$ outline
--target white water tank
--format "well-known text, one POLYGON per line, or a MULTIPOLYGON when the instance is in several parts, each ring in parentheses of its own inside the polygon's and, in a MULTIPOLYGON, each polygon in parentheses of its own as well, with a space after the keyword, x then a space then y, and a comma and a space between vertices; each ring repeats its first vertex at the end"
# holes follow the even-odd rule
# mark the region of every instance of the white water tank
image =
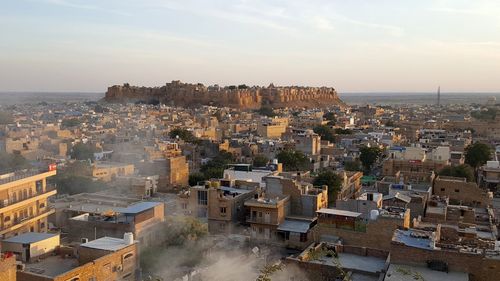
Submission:
POLYGON ((273 164, 277 165, 279 163, 278 160, 279 159, 273 159, 272 161, 272 165, 273 164))
POLYGON ((129 232, 125 232, 127 233, 124 233, 124 240, 125 244, 130 245, 134 243, 134 238, 133 233, 129 232))
POLYGON ((377 220, 377 219, 379 215, 379 211, 377 210, 371 210, 370 213, 370 220, 374 220, 373 221, 377 220))

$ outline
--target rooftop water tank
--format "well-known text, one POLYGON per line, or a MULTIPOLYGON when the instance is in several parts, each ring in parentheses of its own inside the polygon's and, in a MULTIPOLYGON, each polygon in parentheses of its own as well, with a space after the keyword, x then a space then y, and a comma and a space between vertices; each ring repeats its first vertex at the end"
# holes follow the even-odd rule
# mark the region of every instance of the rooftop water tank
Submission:
POLYGON ((379 211, 377 210, 371 210, 370 213, 370 220, 374 220, 373 221, 377 220, 377 219, 379 215, 379 211))
POLYGON ((129 232, 125 232, 127 233, 124 233, 124 240, 125 244, 130 245, 132 245, 134 242, 134 238, 133 233, 129 232))

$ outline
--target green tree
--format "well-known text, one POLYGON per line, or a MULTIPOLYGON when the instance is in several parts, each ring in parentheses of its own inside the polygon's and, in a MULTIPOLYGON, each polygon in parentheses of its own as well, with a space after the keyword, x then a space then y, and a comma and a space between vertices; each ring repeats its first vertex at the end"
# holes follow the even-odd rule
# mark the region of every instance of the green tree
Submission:
POLYGON ((31 166, 29 162, 21 155, 16 153, 9 154, 5 152, 0 152, 0 171, 1 173, 5 173, 18 170, 30 168, 31 166))
POLYGON ((177 136, 181 139, 186 142, 193 143, 195 143, 199 141, 199 139, 194 136, 191 131, 181 128, 175 128, 169 132, 169 136, 174 139, 178 137, 177 136))
POLYGON ((320 125, 313 128, 314 132, 321 136, 322 139, 327 140, 331 142, 335 142, 336 140, 335 133, 332 128, 326 125, 320 125))
POLYGON ((253 158, 253 166, 256 167, 264 167, 268 164, 269 160, 267 157, 261 154, 257 155, 253 158))
POLYGON ((473 144, 468 146, 465 151, 465 163, 476 169, 481 166, 483 165, 490 159, 491 155, 491 148, 487 145, 483 143, 479 142, 477 142, 473 144))
POLYGON ((336 123, 336 116, 334 112, 326 112, 325 114, 324 112, 323 119, 324 119, 328 121, 330 121, 334 123, 336 123))
POLYGON ((257 111, 260 115, 269 117, 273 117, 277 116, 277 115, 271 107, 267 106, 263 106, 258 110, 257 111))
POLYGON ((476 111, 471 112, 471 116, 474 118, 481 120, 495 120, 496 117, 498 113, 498 109, 494 108, 487 108, 486 110, 476 111))
POLYGON ((70 128, 78 126, 82 123, 81 122, 78 118, 71 118, 69 119, 64 119, 61 124, 63 128, 70 128))
POLYGON ((457 166, 448 166, 442 169, 438 174, 441 176, 446 176, 457 177, 466 178, 468 182, 473 182, 475 181, 474 172, 473 168, 471 166, 467 165, 459 165, 457 166))
POLYGON ((388 120, 385 124, 386 127, 395 127, 395 124, 393 120, 388 120))
POLYGON ((198 172, 197 172, 189 175, 189 185, 191 186, 195 186, 200 182, 208 179, 205 176, 205 174, 198 172))
POLYGON ((318 186, 328 185, 328 195, 329 205, 333 205, 335 202, 338 193, 341 189, 342 184, 342 180, 340 176, 334 172, 330 170, 325 170, 320 172, 313 182, 313 185, 318 186))
POLYGON ((257 281, 271 281, 271 275, 279 271, 282 271, 284 266, 282 263, 278 263, 280 264, 275 264, 267 265, 261 270, 259 275, 256 280, 257 281))
POLYGON ((49 182, 55 185, 59 194, 67 194, 71 195, 76 194, 90 192, 95 192, 107 189, 109 186, 105 182, 98 180, 99 181, 94 180, 91 176, 91 168, 90 164, 86 161, 75 161, 58 170, 56 176, 49 178, 49 182))
POLYGON ((277 158, 280 163, 282 163, 285 171, 293 171, 308 170, 309 168, 310 161, 306 155, 299 151, 293 150, 284 150, 277 154, 277 158))
POLYGON ((12 114, 9 112, 4 111, 0 111, 0 125, 4 125, 8 124, 13 123, 14 120, 12 114))
POLYGON ((349 135, 353 134, 353 131, 349 129, 337 128, 335 130, 335 134, 342 135, 349 135))
POLYGON ((370 171, 374 163, 378 160, 382 153, 382 151, 377 147, 372 147, 362 146, 360 150, 360 160, 362 165, 366 171, 370 171))
POLYGON ((88 144, 85 144, 80 142, 73 146, 71 150, 70 155, 72 159, 81 160, 89 160, 94 161, 94 154, 96 151, 94 147, 88 144))
POLYGON ((361 171, 360 166, 361 166, 359 161, 345 161, 344 166, 344 170, 349 171, 361 171))
POLYGON ((200 167, 200 172, 204 175, 204 179, 217 178, 222 178, 224 170, 228 164, 234 163, 234 156, 230 153, 226 151, 220 151, 218 155, 200 167))

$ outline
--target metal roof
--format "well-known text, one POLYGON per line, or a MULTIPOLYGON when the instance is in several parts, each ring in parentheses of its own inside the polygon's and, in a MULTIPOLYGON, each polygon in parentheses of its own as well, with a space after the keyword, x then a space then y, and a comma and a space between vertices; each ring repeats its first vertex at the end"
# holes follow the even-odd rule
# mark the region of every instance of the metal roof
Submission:
POLYGON ((97 249, 111 251, 118 251, 130 245, 126 244, 124 239, 109 237, 104 237, 79 245, 82 247, 97 249))
POLYGON ((4 239, 3 242, 15 243, 19 243, 28 244, 37 242, 42 241, 59 235, 60 234, 46 233, 29 232, 27 233, 22 234, 6 239, 4 239))
POLYGON ((361 213, 348 211, 336 209, 323 208, 316 212, 319 213, 334 215, 343 216, 354 217, 358 217, 362 215, 361 213))
POLYGON ((137 214, 147 210, 155 207, 161 204, 161 202, 140 202, 138 203, 137 203, 125 208, 118 208, 116 211, 123 214, 137 214))
POLYGON ((277 230, 282 231, 286 231, 302 233, 307 233, 310 228, 311 221, 293 220, 289 220, 285 219, 283 223, 282 223, 278 226, 277 230))

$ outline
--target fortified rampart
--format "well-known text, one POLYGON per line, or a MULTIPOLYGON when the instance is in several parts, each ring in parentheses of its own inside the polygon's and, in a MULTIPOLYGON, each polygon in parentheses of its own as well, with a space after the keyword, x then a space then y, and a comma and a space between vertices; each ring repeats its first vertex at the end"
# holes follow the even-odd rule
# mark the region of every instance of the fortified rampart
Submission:
POLYGON ((267 106, 275 108, 286 107, 325 107, 334 105, 345 106, 338 96, 334 88, 324 87, 300 87, 296 86, 276 87, 272 84, 267 87, 258 87, 236 86, 220 87, 216 85, 207 87, 202 84, 193 84, 183 83, 179 81, 173 81, 161 87, 143 87, 131 86, 128 84, 111 86, 106 93, 105 101, 110 102, 143 102, 147 103, 158 102, 170 105, 190 107, 189 106, 203 105, 224 106, 242 109, 257 109, 263 106, 267 106))

